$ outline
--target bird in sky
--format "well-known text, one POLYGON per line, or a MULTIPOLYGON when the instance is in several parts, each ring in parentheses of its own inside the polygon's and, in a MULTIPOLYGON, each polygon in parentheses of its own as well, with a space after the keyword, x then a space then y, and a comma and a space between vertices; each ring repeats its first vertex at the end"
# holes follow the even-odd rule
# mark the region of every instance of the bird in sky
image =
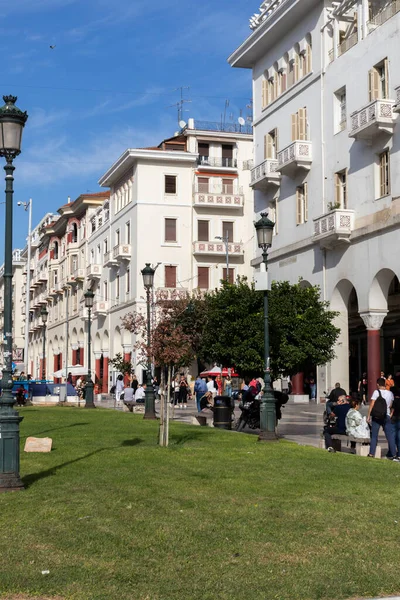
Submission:
POLYGON ((50 49, 55 49, 56 45, 50 45, 50 49))

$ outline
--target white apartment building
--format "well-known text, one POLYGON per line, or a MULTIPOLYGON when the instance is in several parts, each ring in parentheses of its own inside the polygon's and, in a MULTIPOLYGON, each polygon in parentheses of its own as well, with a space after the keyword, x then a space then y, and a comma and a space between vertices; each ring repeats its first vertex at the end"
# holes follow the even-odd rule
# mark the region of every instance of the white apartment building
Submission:
MULTIPOLYGON (((24 273, 26 261, 23 258, 21 249, 15 249, 12 256, 13 274, 12 308, 13 336, 13 361, 18 371, 24 370, 24 337, 25 305, 23 304, 22 291, 24 283, 24 273)), ((4 263, 0 268, 0 361, 0 365, 4 365, 4 343, 3 339, 4 317, 4 282, 3 278, 4 270, 4 263)))
MULTIPOLYGON (((369 388, 374 389, 381 368, 388 374, 400 370, 399 284, 400 264, 398 259, 400 215, 400 134, 397 115, 400 110, 400 63, 398 59, 398 32, 400 25, 400 3, 396 0, 266 0, 250 21, 252 33, 230 57, 228 62, 234 67, 252 69, 253 77, 255 166, 251 175, 256 214, 267 209, 276 222, 276 233, 269 257, 269 269, 273 279, 297 282, 301 276, 304 284, 320 285, 322 295, 339 314, 336 322, 342 330, 336 348, 336 357, 332 364, 318 369, 318 384, 320 396, 338 380, 346 388, 354 390, 363 372, 368 370, 369 388)), ((302 394, 301 373, 295 380, 296 391, 302 394)), ((252 261, 257 270, 261 261, 258 250, 254 249, 258 256, 252 261)))
POLYGON ((157 266, 155 277, 155 293, 168 297, 198 289, 207 290, 219 287, 221 279, 226 278, 226 245, 229 259, 229 279, 251 274, 250 260, 253 254, 253 193, 250 187, 250 169, 253 151, 251 127, 226 125, 189 120, 188 125, 180 133, 152 148, 126 150, 100 180, 100 186, 110 188, 110 200, 93 213, 88 238, 88 258, 87 275, 96 294, 92 330, 96 380, 102 382, 104 391, 106 379, 110 384, 115 376, 108 367, 108 358, 120 353, 128 360, 132 360, 140 379, 142 368, 134 351, 135 337, 121 327, 121 316, 144 307, 146 296, 141 273, 147 262, 157 266))

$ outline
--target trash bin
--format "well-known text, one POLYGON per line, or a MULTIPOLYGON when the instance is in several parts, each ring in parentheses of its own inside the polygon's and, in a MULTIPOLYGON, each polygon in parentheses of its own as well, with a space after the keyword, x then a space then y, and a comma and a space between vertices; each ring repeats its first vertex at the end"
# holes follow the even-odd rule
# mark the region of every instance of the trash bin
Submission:
POLYGON ((216 396, 214 399, 214 416, 213 421, 214 427, 224 429, 231 430, 232 426, 232 413, 231 398, 228 396, 216 396))

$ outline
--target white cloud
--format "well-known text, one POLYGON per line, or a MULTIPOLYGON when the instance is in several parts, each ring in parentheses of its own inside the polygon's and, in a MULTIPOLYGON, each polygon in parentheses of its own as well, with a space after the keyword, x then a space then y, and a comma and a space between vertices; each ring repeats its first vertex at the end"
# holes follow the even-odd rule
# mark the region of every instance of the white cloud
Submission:
POLYGON ((30 110, 29 119, 29 129, 38 129, 42 130, 54 123, 58 123, 66 118, 70 115, 71 110, 61 110, 47 111, 41 108, 34 108, 30 110))

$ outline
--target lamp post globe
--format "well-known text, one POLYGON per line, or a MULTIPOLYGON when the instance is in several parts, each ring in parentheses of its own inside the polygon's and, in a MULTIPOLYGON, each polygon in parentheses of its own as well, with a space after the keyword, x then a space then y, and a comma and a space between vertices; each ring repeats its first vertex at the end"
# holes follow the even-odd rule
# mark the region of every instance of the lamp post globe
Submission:
MULTIPOLYGON (((264 289, 264 389, 260 406, 260 431, 259 440, 264 441, 277 441, 276 426, 276 407, 274 394, 271 383, 270 366, 269 322, 268 305, 268 289, 264 289)), ((262 249, 262 256, 265 267, 265 271, 267 271, 267 250, 272 246, 273 231, 275 223, 269 219, 267 213, 261 213, 261 218, 254 225, 256 230, 258 247, 262 249)))
POLYGON ((22 132, 28 117, 27 113, 20 110, 15 104, 17 96, 3 96, 5 105, 0 108, 0 156, 5 157, 6 161, 4 168, 6 174, 5 229, 4 274, 4 328, 3 332, 4 348, 4 366, 1 385, 2 393, 0 399, 0 491, 13 491, 23 489, 23 484, 20 478, 19 471, 20 456, 19 451, 19 424, 22 419, 14 409, 15 398, 12 393, 13 382, 12 377, 12 352, 13 344, 12 333, 13 329, 12 316, 12 279, 13 275, 12 260, 13 242, 12 238, 13 222, 13 173, 15 169, 13 159, 21 153, 22 132))
POLYGON ((85 408, 95 408, 94 401, 94 385, 92 380, 91 367, 91 311, 93 307, 94 303, 94 292, 89 288, 84 295, 85 302, 85 306, 88 310, 88 369, 87 380, 85 388, 85 408))
POLYGON ((46 325, 48 318, 48 311, 47 311, 45 306, 44 307, 43 305, 40 313, 43 325, 43 339, 42 362, 42 381, 46 381, 46 325))
POLYGON ((155 399, 154 390, 152 385, 151 372, 151 358, 150 354, 151 338, 151 294, 154 284, 154 278, 155 270, 151 267, 150 263, 146 263, 145 267, 141 272, 143 279, 143 283, 146 290, 147 316, 147 358, 148 356, 147 365, 146 383, 145 400, 145 408, 144 419, 156 419, 155 408, 155 399))

